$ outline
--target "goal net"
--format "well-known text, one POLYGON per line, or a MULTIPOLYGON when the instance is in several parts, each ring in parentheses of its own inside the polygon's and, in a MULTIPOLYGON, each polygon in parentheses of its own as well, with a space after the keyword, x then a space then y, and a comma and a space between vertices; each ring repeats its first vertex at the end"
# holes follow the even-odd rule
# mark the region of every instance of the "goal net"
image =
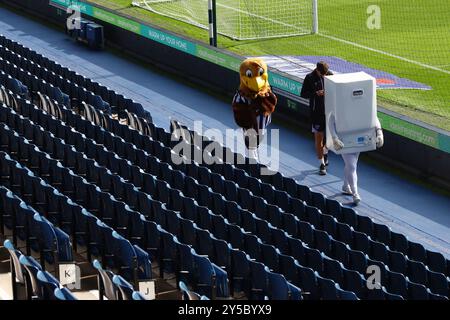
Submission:
MULTIPOLYGON (((244 40, 282 37, 299 35, 311 33, 313 29, 313 0, 216 0, 217 28, 217 32, 222 35, 238 40, 244 40)), ((201 28, 208 29, 208 0, 146 0, 144 1, 133 1, 133 5, 149 10, 155 13, 197 26, 201 28)))

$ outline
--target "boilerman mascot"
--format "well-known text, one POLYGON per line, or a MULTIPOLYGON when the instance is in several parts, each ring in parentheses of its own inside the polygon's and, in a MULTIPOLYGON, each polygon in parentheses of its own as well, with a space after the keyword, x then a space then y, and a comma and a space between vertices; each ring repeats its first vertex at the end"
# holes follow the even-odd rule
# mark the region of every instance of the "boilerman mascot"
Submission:
POLYGON ((240 70, 240 86, 233 99, 232 107, 236 124, 243 129, 245 143, 248 153, 248 158, 258 159, 258 147, 264 136, 266 128, 271 123, 271 115, 274 111, 277 103, 277 98, 271 90, 268 79, 267 65, 262 59, 256 58, 248 58, 241 63, 240 70))

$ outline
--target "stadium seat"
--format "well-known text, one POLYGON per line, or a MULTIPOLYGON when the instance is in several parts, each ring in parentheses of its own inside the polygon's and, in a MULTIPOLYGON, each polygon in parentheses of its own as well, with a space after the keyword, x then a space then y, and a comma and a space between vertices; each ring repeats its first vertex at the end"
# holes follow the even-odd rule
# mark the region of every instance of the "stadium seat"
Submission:
POLYGON ((39 299, 48 300, 53 300, 55 299, 54 295, 54 291, 60 287, 59 282, 53 275, 46 271, 38 271, 37 274, 37 279, 41 294, 42 295, 38 296, 39 299))
POLYGON ((338 297, 338 299, 343 300, 359 300, 355 293, 353 292, 340 289, 337 289, 338 297))
POLYGON ((99 300, 103 300, 104 296, 109 300, 117 300, 118 290, 114 283, 111 281, 114 275, 111 271, 103 269, 102 265, 98 260, 94 260, 92 264, 98 272, 99 300))
POLYGON ((250 261, 250 270, 252 287, 251 290, 251 298, 254 300, 263 300, 264 296, 269 293, 269 277, 270 271, 268 267, 263 264, 259 262, 254 261, 250 261))
POLYGON ((249 296, 251 282, 250 279, 250 263, 251 259, 249 255, 242 251, 237 249, 232 248, 231 251, 231 261, 232 265, 231 272, 232 277, 230 281, 230 290, 233 296, 236 292, 240 292, 242 291, 246 293, 246 296, 249 296))
POLYGON ((450 282, 448 279, 444 274, 430 271, 429 270, 427 275, 428 281, 428 286, 431 292, 441 295, 446 296, 450 295, 449 294, 449 290, 450 282))
POLYGON ((389 279, 388 280, 389 282, 390 292, 394 294, 397 294, 405 298, 409 297, 408 296, 408 282, 404 275, 400 273, 393 272, 389 272, 388 275, 389 279))
POLYGON ((26 270, 27 278, 29 282, 30 287, 27 287, 27 296, 30 301, 34 297, 40 297, 42 294, 41 287, 39 286, 37 276, 38 272, 42 270, 41 266, 34 258, 30 256, 26 256, 22 254, 19 258, 20 265, 24 267, 24 270, 26 270), (31 291, 30 289, 31 286, 31 291))
POLYGON ((179 281, 178 285, 183 294, 182 295, 182 299, 185 300, 192 300, 190 301, 200 300, 201 296, 198 294, 188 289, 187 285, 182 281, 179 281))
POLYGON ((322 277, 317 274, 316 273, 317 282, 320 289, 321 297, 321 299, 326 300, 337 300, 339 299, 338 292, 339 287, 335 282, 330 279, 327 279, 322 277))
POLYGON ((408 285, 408 299, 411 300, 428 300, 429 298, 428 290, 427 289, 424 285, 415 283, 413 282, 409 282, 408 285))
POLYGON ((120 294, 119 295, 119 299, 117 300, 133 300, 132 296, 134 291, 133 286, 122 277, 118 275, 114 275, 112 279, 113 284, 117 287, 120 294))
POLYGON ((17 283, 25 287, 26 283, 26 279, 21 265, 19 259, 21 252, 14 247, 13 243, 9 240, 5 240, 3 244, 8 251, 10 256, 11 262, 10 266, 11 268, 11 274, 12 286, 13 298, 14 300, 18 299, 18 294, 17 283))
POLYGON ((407 262, 407 267, 408 271, 407 274, 409 279, 414 282, 420 284, 426 285, 427 283, 427 273, 428 269, 427 268, 423 263, 415 261, 409 260, 407 262))

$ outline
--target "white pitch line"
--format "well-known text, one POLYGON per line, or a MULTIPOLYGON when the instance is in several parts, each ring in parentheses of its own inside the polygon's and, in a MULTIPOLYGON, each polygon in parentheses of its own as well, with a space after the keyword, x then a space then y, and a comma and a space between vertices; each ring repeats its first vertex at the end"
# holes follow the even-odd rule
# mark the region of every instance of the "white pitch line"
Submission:
POLYGON ((360 48, 371 51, 391 57, 410 63, 415 64, 422 67, 436 71, 442 72, 443 73, 450 74, 450 71, 445 70, 434 66, 429 65, 413 60, 396 55, 380 50, 369 47, 356 43, 346 40, 332 36, 319 33, 320 36, 351 45, 360 48))

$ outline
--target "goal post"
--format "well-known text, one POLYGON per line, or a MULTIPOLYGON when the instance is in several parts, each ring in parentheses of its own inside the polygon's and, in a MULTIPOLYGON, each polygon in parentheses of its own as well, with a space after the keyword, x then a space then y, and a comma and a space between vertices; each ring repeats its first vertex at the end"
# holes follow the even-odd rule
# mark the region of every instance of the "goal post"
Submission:
MULTIPOLYGON (((274 38, 318 33, 318 0, 216 0, 216 21, 217 33, 236 40, 244 40, 274 38)), ((191 24, 210 31, 210 23, 208 6, 209 0, 137 0, 132 2, 133 6, 139 7, 167 17, 191 24)))

